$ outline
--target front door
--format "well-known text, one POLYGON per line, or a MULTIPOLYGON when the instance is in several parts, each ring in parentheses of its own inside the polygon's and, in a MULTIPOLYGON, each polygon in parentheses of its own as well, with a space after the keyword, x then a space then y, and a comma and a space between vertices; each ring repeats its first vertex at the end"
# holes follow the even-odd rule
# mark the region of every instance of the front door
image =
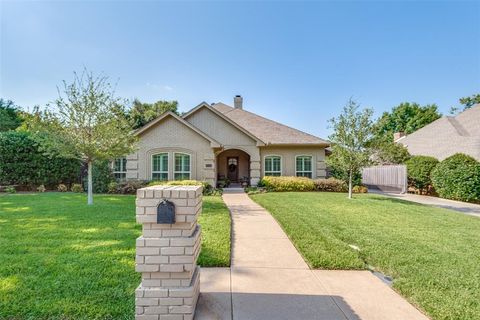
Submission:
POLYGON ((238 165, 238 157, 227 157, 227 178, 232 182, 238 182, 238 170, 239 172, 238 165))

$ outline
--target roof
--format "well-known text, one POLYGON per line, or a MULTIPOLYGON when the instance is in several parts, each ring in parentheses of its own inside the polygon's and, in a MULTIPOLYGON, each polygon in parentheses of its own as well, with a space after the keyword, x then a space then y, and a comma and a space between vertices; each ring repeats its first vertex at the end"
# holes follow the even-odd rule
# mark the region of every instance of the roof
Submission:
POLYGON ((396 141, 406 146, 409 151, 412 155, 429 155, 442 160, 456 153, 466 153, 480 161, 480 104, 478 104, 455 116, 448 116, 440 118, 426 126, 403 138, 396 141))
POLYGON ((204 138, 209 141, 212 147, 220 147, 221 145, 220 143, 203 132, 176 114, 170 111, 167 111, 155 119, 144 126, 135 131, 135 135, 140 136, 151 128, 153 127, 166 118, 171 117, 172 117, 192 130, 197 133, 204 138))
POLYGON ((330 143, 326 140, 320 138, 304 132, 279 123, 242 109, 234 108, 223 103, 219 102, 211 105, 213 108, 243 128, 262 141, 269 145, 319 145, 328 146, 330 143))

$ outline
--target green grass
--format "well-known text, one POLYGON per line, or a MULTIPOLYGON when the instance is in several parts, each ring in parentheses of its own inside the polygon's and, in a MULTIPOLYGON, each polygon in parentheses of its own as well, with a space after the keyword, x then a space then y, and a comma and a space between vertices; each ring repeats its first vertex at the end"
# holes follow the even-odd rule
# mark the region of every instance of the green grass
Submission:
MULTIPOLYGON (((0 319, 133 319, 134 309, 134 291, 140 282, 140 275, 134 271, 135 239, 140 235, 141 227, 135 223, 135 196, 97 195, 93 206, 87 206, 85 195, 67 193, 46 193, 40 194, 0 195, 0 319)), ((206 266, 228 266, 230 258, 230 219, 228 211, 219 197, 204 197, 204 208, 200 220, 203 225, 203 247, 199 262, 206 266)))
POLYGON ((272 193, 252 195, 253 199, 268 210, 277 219, 296 246, 312 267, 330 269, 363 269, 369 265, 394 278, 394 288, 413 303, 421 308, 434 319, 480 319, 480 219, 444 209, 426 206, 376 195, 356 195, 353 200, 348 200, 345 194, 331 193, 295 193, 272 193), (353 250, 349 245, 359 246, 360 251, 353 250))

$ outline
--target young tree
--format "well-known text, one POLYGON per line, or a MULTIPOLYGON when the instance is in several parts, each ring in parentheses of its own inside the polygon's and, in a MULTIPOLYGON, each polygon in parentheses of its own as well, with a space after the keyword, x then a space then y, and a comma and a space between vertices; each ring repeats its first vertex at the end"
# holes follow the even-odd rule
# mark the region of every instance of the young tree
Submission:
POLYGON ((352 182, 354 174, 369 163, 370 150, 368 147, 368 143, 372 136, 373 131, 372 126, 372 121, 373 109, 368 109, 359 110, 359 106, 354 100, 350 99, 339 116, 330 120, 331 126, 335 132, 328 137, 332 143, 332 153, 327 160, 328 164, 334 166, 344 172, 348 175, 348 180, 349 190, 348 197, 352 199, 352 182))
POLYGON ((81 75, 74 73, 74 81, 68 85, 64 80, 62 89, 58 88, 59 98, 52 105, 48 105, 46 112, 37 112, 35 117, 31 119, 30 127, 35 131, 46 151, 54 150, 64 157, 77 158, 88 163, 88 204, 93 204, 92 179, 92 168, 94 160, 110 160, 130 153, 134 151, 136 139, 127 118, 121 99, 116 97, 113 89, 106 76, 96 76, 84 69, 81 75))

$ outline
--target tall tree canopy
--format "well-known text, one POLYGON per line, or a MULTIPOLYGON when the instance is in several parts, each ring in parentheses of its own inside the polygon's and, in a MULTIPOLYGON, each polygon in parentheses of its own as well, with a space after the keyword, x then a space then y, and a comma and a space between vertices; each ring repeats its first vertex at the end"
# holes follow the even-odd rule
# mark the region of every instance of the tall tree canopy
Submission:
POLYGON ((328 164, 342 171, 348 176, 349 194, 350 199, 352 196, 352 183, 354 175, 363 167, 369 163, 370 151, 368 144, 372 137, 373 132, 372 121, 373 110, 368 108, 361 110, 356 102, 350 99, 339 116, 330 120, 331 125, 334 131, 329 137, 332 144, 332 153, 327 159, 328 164))
POLYGON ((10 100, 0 99, 0 132, 5 131, 14 130, 22 124, 22 120, 19 108, 10 100))
POLYGON ((134 152, 136 138, 128 121, 121 99, 117 97, 106 76, 95 76, 86 70, 80 75, 74 72, 74 80, 70 85, 63 81, 63 87, 59 92, 59 97, 54 103, 54 108, 49 108, 44 112, 39 112, 31 120, 30 126, 42 142, 46 151, 54 150, 63 156, 84 160, 88 165, 88 204, 93 204, 92 181, 92 170, 93 162, 97 160, 109 160, 134 152))
POLYGON ((438 107, 434 104, 422 106, 416 103, 411 103, 405 102, 393 108, 390 112, 384 112, 380 118, 377 121, 374 127, 375 131, 375 136, 377 139, 393 141, 393 133, 398 132, 402 132, 409 134, 425 126, 441 117, 441 115, 438 111, 438 107))
POLYGON ((178 101, 166 101, 160 100, 156 102, 152 103, 145 103, 141 102, 137 99, 135 99, 132 104, 132 108, 129 110, 128 114, 132 127, 135 129, 142 127, 162 114, 168 111, 171 111, 178 114, 178 101))
POLYGON ((456 113, 464 111, 470 108, 476 104, 480 104, 480 94, 473 94, 473 95, 465 97, 460 98, 459 101, 462 106, 463 107, 452 107, 450 111, 451 114, 456 114, 456 113))

